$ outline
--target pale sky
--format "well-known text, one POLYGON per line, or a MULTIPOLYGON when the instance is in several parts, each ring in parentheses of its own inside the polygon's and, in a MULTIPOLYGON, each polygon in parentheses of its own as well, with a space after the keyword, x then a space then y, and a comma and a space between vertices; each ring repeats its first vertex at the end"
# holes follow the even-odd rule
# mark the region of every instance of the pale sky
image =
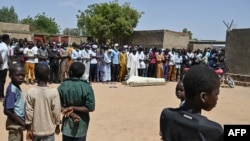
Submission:
MULTIPOLYGON (((200 40, 225 40, 227 27, 224 25, 223 21, 230 24, 233 19, 232 29, 250 28, 250 0, 119 0, 120 5, 126 2, 129 2, 131 7, 138 10, 140 12, 144 12, 135 30, 168 30, 181 32, 185 27, 193 33, 193 38, 196 38, 200 40)), ((76 15, 78 14, 78 10, 84 11, 87 7, 89 5, 97 3, 112 2, 108 0, 0 0, 0 8, 14 6, 15 10, 20 20, 27 17, 29 15, 33 17, 38 14, 44 12, 48 17, 55 18, 55 20, 62 30, 66 28, 77 28, 77 20, 76 15)))

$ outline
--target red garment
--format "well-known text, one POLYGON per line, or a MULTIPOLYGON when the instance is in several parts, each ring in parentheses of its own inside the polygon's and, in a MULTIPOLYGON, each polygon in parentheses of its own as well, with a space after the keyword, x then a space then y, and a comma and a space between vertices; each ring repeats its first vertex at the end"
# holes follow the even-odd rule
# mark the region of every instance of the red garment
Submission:
POLYGON ((151 64, 155 64, 156 62, 156 53, 155 52, 151 52, 149 56, 150 59, 151 57, 150 62, 151 64))

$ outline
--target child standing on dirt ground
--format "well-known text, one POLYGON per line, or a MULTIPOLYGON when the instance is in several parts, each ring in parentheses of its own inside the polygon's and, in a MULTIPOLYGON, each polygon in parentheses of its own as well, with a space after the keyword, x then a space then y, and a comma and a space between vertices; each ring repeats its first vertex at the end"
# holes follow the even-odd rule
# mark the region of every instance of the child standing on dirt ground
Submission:
POLYGON ((4 112, 6 116, 7 114, 6 127, 6 131, 7 129, 9 133, 8 136, 8 140, 11 141, 23 141, 23 131, 25 128, 25 118, 24 114, 25 114, 24 108, 25 104, 25 101, 22 90, 21 90, 20 86, 24 81, 25 76, 25 72, 24 67, 20 64, 14 64, 9 67, 9 76, 11 80, 11 81, 7 88, 6 93, 6 98, 4 102, 4 112))
POLYGON ((69 72, 69 78, 62 82, 58 89, 60 95, 62 110, 62 112, 64 116, 62 122, 62 135, 63 133, 62 140, 65 141, 86 141, 87 132, 90 118, 89 113, 89 112, 93 112, 95 109, 95 102, 94 93, 92 88, 88 83, 81 79, 81 77, 83 74, 85 70, 84 64, 80 62, 73 62, 70 67, 69 72))
POLYGON ((180 103, 181 101, 180 106, 180 107, 184 104, 185 100, 185 93, 184 89, 183 82, 182 80, 179 80, 176 86, 176 88, 175 93, 177 98, 180 99, 180 103))
POLYGON ((160 129, 162 136, 163 141, 185 141, 204 140, 219 141, 223 141, 223 129, 220 124, 211 120, 207 119, 206 117, 201 115, 201 110, 210 111, 216 106, 220 89, 220 81, 218 75, 214 71, 210 69, 206 66, 202 64, 198 65, 193 65, 184 77, 183 82, 185 93, 185 98, 186 96, 185 102, 181 107, 177 108, 165 108, 162 112, 160 118, 160 129))
POLYGON ((34 141, 41 141, 39 140, 48 141, 53 141, 55 140, 54 133, 59 134, 60 132, 60 127, 59 129, 61 112, 60 98, 58 93, 57 88, 54 88, 47 85, 48 80, 49 82, 49 77, 50 71, 48 66, 42 63, 38 63, 35 69, 35 75, 38 81, 38 85, 28 89, 26 98, 25 115, 26 120, 25 121, 27 128, 26 139, 29 141, 33 140, 34 141))

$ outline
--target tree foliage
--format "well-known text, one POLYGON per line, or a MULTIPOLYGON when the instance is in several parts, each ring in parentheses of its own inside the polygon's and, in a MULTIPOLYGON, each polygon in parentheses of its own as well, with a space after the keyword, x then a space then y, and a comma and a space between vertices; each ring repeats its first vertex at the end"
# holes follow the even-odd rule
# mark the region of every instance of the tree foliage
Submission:
POLYGON ((55 19, 47 16, 46 17, 45 13, 41 13, 43 14, 38 14, 33 18, 29 16, 28 17, 21 20, 21 23, 25 24, 29 24, 30 26, 30 30, 37 33, 55 34, 57 34, 59 33, 59 27, 55 21, 55 19))
POLYGON ((77 28, 65 28, 63 31, 63 35, 67 35, 80 36, 80 30, 77 28))
POLYGON ((12 5, 10 8, 6 7, 2 7, 2 9, 0 9, 0 22, 17 23, 18 23, 18 16, 16 12, 15 11, 14 7, 12 5))
POLYGON ((184 33, 190 34, 189 35, 189 39, 192 39, 192 35, 193 35, 191 31, 190 31, 186 28, 185 28, 181 31, 184 33))
POLYGON ((116 42, 121 43, 126 37, 130 36, 133 32, 133 30, 137 25, 139 19, 143 13, 144 12, 139 12, 135 9, 131 8, 129 3, 126 3, 122 5, 119 5, 118 1, 113 1, 113 2, 97 4, 89 5, 87 9, 84 11, 80 11, 79 9, 79 13, 77 16, 78 22, 77 24, 78 28, 82 30, 82 34, 92 36, 96 38, 97 38, 99 43, 106 43, 107 40, 111 40, 112 42, 116 42))

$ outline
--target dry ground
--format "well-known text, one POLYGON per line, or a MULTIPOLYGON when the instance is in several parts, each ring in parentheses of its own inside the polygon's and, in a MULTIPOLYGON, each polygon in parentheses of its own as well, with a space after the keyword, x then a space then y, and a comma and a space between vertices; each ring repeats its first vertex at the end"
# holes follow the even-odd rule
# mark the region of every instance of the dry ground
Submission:
MULTIPOLYGON (((87 139, 90 141, 132 141, 160 141, 159 132, 159 118, 161 111, 164 107, 176 107, 179 105, 179 101, 175 96, 174 92, 175 90, 176 82, 169 82, 162 86, 154 86, 132 87, 124 86, 119 83, 113 84, 108 84, 96 83, 92 84, 95 93, 96 103, 96 110, 90 114, 91 118, 87 139), (118 88, 109 88, 114 85, 118 88)), ((250 114, 249 110, 250 104, 250 87, 245 87, 237 86, 234 88, 221 87, 218 104, 212 112, 203 112, 202 114, 213 120, 217 121, 221 124, 250 124, 250 114)), ((5 129, 5 123, 6 117, 2 112, 0 115, 0 133, 1 141, 7 140, 8 133, 5 129)), ((31 85, 22 84, 21 86, 25 94, 26 89, 33 86, 31 85)), ((57 141, 61 141, 61 134, 55 137, 57 141)), ((1 105, 0 110, 3 111, 3 107, 1 105)), ((50 86, 56 87, 59 85, 51 85, 50 86)), ((9 79, 6 85, 9 83, 9 79)))

